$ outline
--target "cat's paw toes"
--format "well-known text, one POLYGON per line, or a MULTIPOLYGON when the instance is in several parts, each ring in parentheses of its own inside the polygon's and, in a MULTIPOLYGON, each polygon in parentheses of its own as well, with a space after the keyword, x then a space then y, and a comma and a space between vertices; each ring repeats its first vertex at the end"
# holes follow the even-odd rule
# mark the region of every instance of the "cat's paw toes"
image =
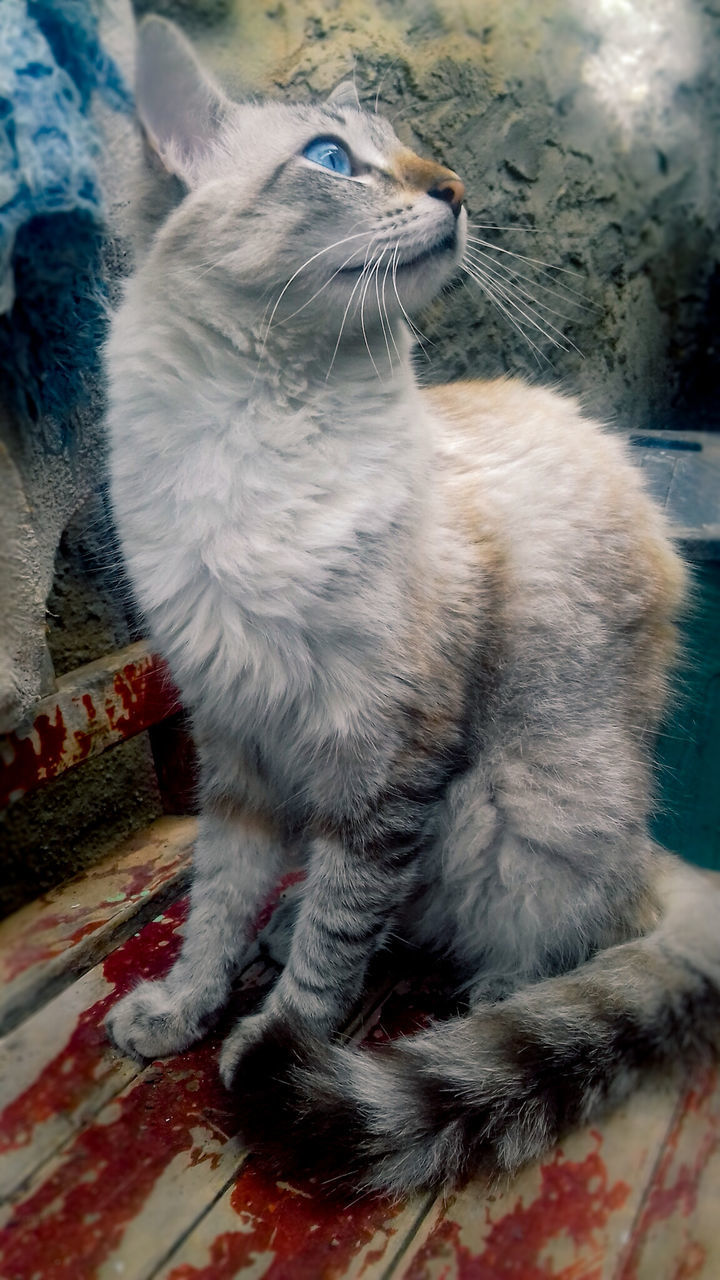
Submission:
POLYGON ((114 1007, 106 1020, 106 1029, 110 1039, 124 1054, 141 1059, 151 1059, 168 1056, 182 1051, 202 1036, 203 1030, 177 996, 170 993, 163 982, 148 982, 141 984, 114 1007))
POLYGON ((223 1043, 219 1060, 219 1070, 222 1081, 227 1089, 232 1089, 235 1081, 238 1065, 250 1050, 260 1044, 275 1024, 275 1020, 261 1012, 241 1019, 223 1043))

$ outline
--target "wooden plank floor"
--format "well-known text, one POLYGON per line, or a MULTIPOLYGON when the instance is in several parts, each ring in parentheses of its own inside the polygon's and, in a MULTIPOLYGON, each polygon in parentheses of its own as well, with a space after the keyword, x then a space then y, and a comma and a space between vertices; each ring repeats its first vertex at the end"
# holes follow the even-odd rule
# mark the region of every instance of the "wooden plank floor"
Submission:
MULTIPOLYGON (((183 878, 193 827, 188 819, 156 827, 104 866, 46 902, 20 913, 0 931, 2 972, 11 995, 9 1027, 0 1046, 0 1280, 229 1280, 237 1276, 278 1280, 338 1280, 342 1276, 381 1280, 706 1280, 720 1278, 720 1089, 715 1069, 681 1082, 650 1083, 602 1125, 575 1134, 543 1162, 498 1191, 475 1183, 445 1200, 422 1195, 400 1205, 375 1196, 344 1205, 329 1200, 317 1184, 271 1180, 235 1138, 231 1107, 216 1075, 219 1035, 173 1059, 141 1069, 112 1051, 101 1028, 108 1009, 138 977, 165 973, 177 952, 186 907, 183 878), (33 973, 18 996, 17 975, 33 973), (89 936, 93 948, 76 949, 89 936)), ((354 1033, 370 1042, 395 1034, 421 1021, 431 997, 422 983, 406 983, 368 1003, 354 1033)), ((237 986, 233 1016, 252 1006, 276 975, 259 951, 237 986)))

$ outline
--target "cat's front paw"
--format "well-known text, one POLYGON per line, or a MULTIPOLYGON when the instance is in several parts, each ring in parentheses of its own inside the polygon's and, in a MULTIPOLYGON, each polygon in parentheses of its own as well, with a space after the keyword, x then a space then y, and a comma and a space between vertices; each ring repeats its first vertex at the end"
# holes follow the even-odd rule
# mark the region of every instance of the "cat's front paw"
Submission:
POLYGON ((170 991, 164 981, 142 983, 119 1002, 108 1015, 105 1025, 110 1039, 125 1055, 141 1059, 152 1059, 169 1056, 182 1051, 201 1038, 206 1029, 191 1015, 181 997, 170 991))
POLYGON ((221 1079, 227 1089, 232 1089, 235 1084, 238 1066, 251 1049, 259 1046, 277 1024, 275 1019, 266 1013, 259 1013, 241 1018, 224 1042, 220 1053, 219 1068, 221 1079))

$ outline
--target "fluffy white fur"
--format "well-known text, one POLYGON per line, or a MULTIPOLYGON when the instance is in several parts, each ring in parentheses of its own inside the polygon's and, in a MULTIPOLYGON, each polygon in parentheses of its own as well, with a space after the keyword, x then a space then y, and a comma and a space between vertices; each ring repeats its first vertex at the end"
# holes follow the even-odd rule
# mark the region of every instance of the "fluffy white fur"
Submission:
POLYGON ((362 111, 345 88, 322 105, 230 104, 203 74, 171 25, 151 19, 140 38, 138 100, 148 137, 184 191, 127 288, 108 346, 112 487, 118 527, 139 601, 192 714, 202 767, 203 801, 190 920, 181 957, 165 981, 141 985, 115 1008, 108 1026, 121 1048, 148 1057, 183 1049, 218 1016, 243 961, 257 907, 288 858, 305 860, 307 877, 284 972, 260 1013, 240 1024, 226 1043, 220 1069, 247 1097, 246 1130, 261 1141, 294 1126, 301 1145, 324 1133, 324 1152, 340 1150, 349 1125, 370 1183, 394 1188, 454 1179, 482 1163, 509 1168, 536 1153, 563 1129, 627 1090, 642 1059, 652 1063, 713 1042, 717 1023, 719 906, 654 851, 646 831, 652 735, 662 703, 684 573, 617 440, 583 418, 570 400, 507 381, 419 390, 411 367, 408 317, 437 294, 463 256, 465 218, 458 176, 405 150, 385 122, 362 111), (319 1043, 338 1028, 362 990, 368 962, 389 930, 451 961, 476 1013, 408 1042, 381 1064, 319 1043), (336 138, 354 161, 348 176, 326 170, 302 154, 313 137, 336 138), (652 932, 686 884, 690 905, 652 932), (262 1111, 262 1092, 280 1075, 280 1097, 262 1111), (552 1071, 567 1079, 562 1105, 552 1071))

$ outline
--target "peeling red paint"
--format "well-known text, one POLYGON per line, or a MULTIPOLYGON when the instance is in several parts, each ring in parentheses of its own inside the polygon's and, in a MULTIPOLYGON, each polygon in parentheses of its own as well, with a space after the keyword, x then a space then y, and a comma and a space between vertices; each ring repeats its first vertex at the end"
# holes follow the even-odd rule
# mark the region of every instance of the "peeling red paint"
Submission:
MULTIPOLYGON (((31 967, 46 963, 98 930, 106 923, 107 916, 86 922, 68 934, 64 933, 52 942, 38 943, 23 941, 17 944, 11 955, 4 957, 3 970, 3 977, 6 982, 10 982, 31 967)), ((52 916, 45 917, 39 922, 36 930, 38 934, 61 928, 72 923, 79 918, 76 914, 57 914, 52 916)))
MULTIPOLYGON (((234 1108, 217 1079, 217 1036, 189 1052, 147 1071, 70 1142, 48 1176, 18 1206, 0 1238, 0 1275, 17 1280, 90 1280, 119 1244, 171 1161, 181 1154, 188 1166, 218 1167, 218 1150, 234 1133, 234 1108)), ((593 1150, 582 1160, 570 1161, 559 1150, 539 1169, 540 1189, 528 1204, 518 1196, 494 1222, 500 1208, 476 1189, 462 1208, 484 1222, 484 1238, 476 1253, 466 1244, 458 1211, 447 1205, 444 1218, 401 1273, 404 1280, 549 1280, 601 1280, 607 1225, 631 1193, 626 1181, 611 1179, 602 1157, 602 1137, 595 1133, 593 1150), (552 1259, 553 1242, 572 1244, 578 1256, 564 1264, 552 1259)), ((372 1196, 348 1205, 334 1201, 312 1180, 290 1185, 277 1182, 252 1158, 241 1168, 224 1212, 237 1215, 237 1228, 218 1233, 201 1264, 180 1263, 164 1275, 166 1280, 232 1280, 246 1269, 261 1267, 264 1280, 340 1280, 364 1249, 361 1275, 382 1265, 402 1207, 372 1196)), ((0 1118, 0 1149, 26 1144, 34 1126, 56 1114, 76 1112, 112 1060, 104 1046, 103 1021, 111 1004, 140 978, 162 976, 177 954, 185 902, 170 909, 106 958, 102 973, 114 990, 82 1014, 65 1048, 0 1118)), ((720 1117, 711 1115, 707 1139, 695 1144, 693 1165, 676 1163, 683 1119, 706 1116, 716 1082, 716 1073, 706 1072, 686 1096, 648 1194, 644 1226, 694 1209, 699 1179, 719 1139, 720 1117)), ((439 993, 436 982, 422 980, 406 983, 386 1001, 367 1037, 372 1043, 405 1033, 425 1021, 439 993)), ((668 1260, 668 1280, 699 1280, 707 1259, 702 1244, 689 1242, 681 1259, 668 1260)), ((281 892, 299 879, 294 872, 279 884, 257 921, 260 928, 267 922, 281 892)), ((636 1280, 642 1271, 622 1269, 623 1280, 636 1280)))
POLYGON ((21 1280, 42 1276, 44 1280, 89 1280, 120 1242, 128 1224, 137 1217, 159 1177, 174 1158, 195 1148, 198 1129, 225 1142, 232 1127, 215 1063, 217 1045, 209 1040, 197 1049, 143 1074, 132 1088, 117 1099, 99 1121, 90 1125, 70 1144, 53 1173, 21 1204, 0 1236, 0 1273, 21 1280))
POLYGON ((108 1049, 103 1023, 111 1005, 140 978, 162 976, 177 954, 181 940, 177 932, 186 915, 187 899, 171 907, 158 921, 153 921, 109 956, 103 968, 104 976, 114 989, 81 1014, 68 1042, 44 1069, 32 1084, 0 1113, 0 1152, 19 1148, 30 1143, 34 1127, 60 1113, 72 1113, 99 1079, 98 1072, 104 1064, 107 1072, 112 1070, 113 1061, 108 1049))
MULTIPOLYGON (((82 691, 61 687, 57 694, 45 699, 29 733, 13 733, 0 738, 0 811, 24 794, 115 742, 135 735, 178 711, 181 705, 165 664, 155 656, 146 653, 116 671, 97 669, 97 663, 89 664, 87 679, 93 687, 82 691)), ((82 680, 82 672, 75 672, 72 678, 82 680)))
POLYGON ((698 1073, 682 1102, 664 1146, 662 1157, 655 1172, 647 1194, 638 1229, 638 1235, 645 1235, 653 1223, 661 1222, 678 1213, 687 1218, 695 1209, 701 1176, 709 1160, 720 1144, 720 1114, 711 1111, 706 1117, 707 1129, 698 1145, 694 1145, 695 1158, 690 1165, 684 1161, 676 1165, 677 1150, 688 1115, 702 1115, 715 1092, 718 1080, 717 1068, 708 1068, 698 1073))
POLYGON ((240 1220, 241 1229, 220 1234, 211 1244, 207 1266, 180 1264, 167 1273, 165 1280, 231 1280, 263 1256, 268 1260, 262 1272, 263 1280, 330 1280, 346 1276, 349 1265, 361 1249, 375 1239, 378 1232, 384 1233, 386 1246, 372 1250, 376 1261, 382 1256, 394 1232, 393 1221, 402 1208, 379 1197, 366 1198, 348 1206, 329 1201, 325 1190, 311 1183, 280 1184, 267 1176, 250 1160, 242 1167, 229 1202, 240 1220))
MULTIPOLYGON (((206 1265, 181 1264, 167 1273, 164 1280, 231 1280, 261 1256, 270 1255, 262 1272, 263 1280, 340 1280, 360 1251, 379 1237, 379 1241, 368 1252, 359 1275, 380 1263, 395 1232, 393 1222, 404 1206, 380 1196, 367 1196, 348 1204, 328 1195, 328 1187, 316 1185, 314 1178, 289 1184, 276 1181, 252 1156, 241 1169, 228 1205, 241 1218, 241 1230, 220 1233, 209 1248, 209 1259, 206 1265)), ((404 981, 384 1002, 381 1013, 366 1032, 365 1043, 376 1044, 417 1029, 427 1022, 442 990, 435 978, 404 981)), ((286 877, 269 907, 274 906, 280 891, 297 877, 286 877)), ((267 908, 259 920, 260 928, 266 921, 267 908)))
MULTIPOLYGON (((196 1049, 148 1070, 70 1143, 49 1176, 18 1206, 0 1236, 0 1274, 19 1280, 77 1280, 80 1275, 88 1280, 120 1241, 128 1223, 137 1216, 160 1175, 175 1156, 186 1151, 194 1161, 203 1158, 197 1143, 198 1129, 224 1143, 233 1131, 232 1106, 219 1081, 216 1064, 217 1042, 210 1039, 196 1049)), ((102 1053, 100 1022, 110 1004, 140 977, 157 977, 166 971, 178 948, 177 928, 183 913, 180 906, 151 924, 107 958, 103 973, 115 988, 111 997, 97 1003, 62 1055, 64 1063, 72 1053, 73 1075, 88 1081, 102 1053)), ((76 1080, 65 1077, 61 1061, 55 1060, 36 1087, 33 1101, 24 1096, 23 1107, 42 1117, 75 1102, 76 1080)))
MULTIPOLYGON (((150 1067, 67 1146, 49 1176, 18 1206, 0 1236, 0 1275, 17 1280, 90 1280, 121 1241, 127 1226, 137 1218, 160 1176, 174 1159, 185 1152, 188 1166, 207 1160, 204 1143, 212 1140, 223 1145, 236 1131, 236 1107, 220 1083, 216 1062, 219 1034, 180 1056, 150 1067)), ((115 986, 114 999, 139 977, 161 976, 173 958, 179 941, 176 931, 180 916, 169 913, 112 954, 105 963, 104 974, 115 986)), ((235 1001, 235 1014, 247 1012, 257 999, 257 987, 250 982, 235 1001)), ((99 1051, 92 1033, 89 1046, 90 1058, 99 1051)), ((63 1101, 56 1096, 54 1107, 63 1101)))
POLYGON ((662 1222, 677 1214, 687 1218, 694 1212, 702 1174, 710 1158, 718 1148, 719 1136, 717 1130, 705 1133, 695 1150, 695 1157, 691 1164, 682 1161, 674 1171, 674 1176, 669 1185, 665 1185, 665 1179, 672 1164, 672 1152, 666 1151, 651 1186, 642 1218, 642 1225, 646 1231, 654 1222, 662 1222))
POLYGON ((117 892, 122 894, 129 901, 146 894, 151 883, 156 890, 168 881, 173 878, 181 865, 187 861, 188 853, 184 852, 171 861, 162 863, 162 874, 158 875, 158 862, 154 860, 145 865, 139 865, 132 868, 127 878, 117 892))
MULTIPOLYGON (((630 1254, 621 1274, 623 1280, 639 1280, 644 1244, 654 1227, 673 1218, 689 1219, 695 1211, 703 1175, 710 1160, 720 1148, 720 1110, 713 1104, 718 1086, 718 1067, 708 1067, 697 1072, 679 1108, 664 1144, 662 1154, 646 1194, 643 1208, 634 1231, 630 1254), (678 1161, 678 1148, 689 1117, 700 1117, 706 1128, 700 1139, 692 1142, 693 1161, 678 1161)), ((701 1273, 705 1255, 704 1248, 686 1239, 683 1244, 683 1257, 677 1264, 678 1269, 672 1273, 673 1280, 689 1280, 701 1273)))
MULTIPOLYGON (((75 911, 49 912, 33 921, 32 932, 13 941, 12 948, 5 949, 2 958, 2 979, 9 983, 31 967, 46 963, 76 945, 83 939, 104 926, 117 909, 117 903, 108 911, 106 899, 75 911), (83 919, 89 910, 93 913, 93 920, 83 919), (64 931, 74 925, 68 933, 64 931)), ((128 902, 148 892, 152 886, 156 890, 173 878, 179 867, 188 856, 183 852, 172 861, 159 864, 157 857, 131 868, 125 880, 113 884, 113 898, 119 896, 128 902)), ((94 878, 91 871, 85 878, 94 878)))
POLYGON ((45 713, 38 715, 33 725, 32 734, 22 737, 14 734, 6 735, 2 741, 0 757, 2 764, 0 792, 0 811, 16 798, 39 783, 55 775, 59 770, 66 750, 67 732, 62 709, 56 706, 53 718, 45 713))
POLYGON ((141 730, 137 726, 144 728, 157 723, 180 709, 180 703, 166 667, 160 660, 149 656, 144 662, 126 665, 114 675, 112 685, 112 699, 109 703, 109 713, 113 727, 125 737, 129 737, 141 730), (125 714, 117 715, 118 705, 125 714))
POLYGON ((701 1277, 707 1261, 707 1252, 701 1245, 692 1242, 686 1246, 685 1256, 679 1262, 670 1280, 696 1280, 697 1277, 701 1277))
MULTIPOLYGON (((104 1062, 110 1072, 113 1060, 108 1054, 103 1023, 112 1004, 141 979, 151 979, 163 976, 178 954, 181 944, 180 929, 186 918, 189 899, 184 897, 167 909, 159 919, 152 921, 108 956, 103 964, 103 976, 114 990, 81 1014, 68 1042, 43 1070, 35 1081, 0 1114, 0 1153, 26 1145, 31 1141, 34 1127, 60 1112, 72 1112, 83 1100, 98 1077, 98 1072, 104 1062)), ((280 881, 258 918, 256 929, 264 927, 276 906, 281 893, 300 878, 301 872, 288 874, 280 881)), ((99 922, 91 922, 77 931, 72 940, 99 926, 99 922)))
POLYGON ((596 1245, 602 1253, 602 1241, 595 1235, 604 1228, 613 1213, 623 1206, 632 1188, 620 1179, 610 1184, 606 1167, 600 1153, 601 1137, 595 1133, 596 1148, 580 1161, 568 1161, 560 1149, 540 1167, 541 1187, 535 1199, 525 1206, 521 1197, 497 1222, 491 1220, 491 1206, 478 1198, 478 1215, 484 1211, 487 1229, 481 1252, 474 1254, 462 1243, 460 1223, 448 1216, 440 1223, 403 1273, 403 1280, 427 1280, 429 1263, 451 1256, 446 1274, 456 1280, 551 1280, 600 1280, 602 1273, 601 1259, 596 1267, 589 1265, 587 1255, 559 1268, 544 1255, 553 1240, 566 1237, 577 1247, 596 1245))
MULTIPOLYGON (((119 1243, 126 1227, 138 1214, 158 1179, 173 1158, 185 1152, 188 1165, 218 1162, 217 1152, 208 1153, 197 1135, 203 1132, 222 1143, 235 1132, 236 1108, 218 1081, 216 1059, 219 1036, 143 1075, 68 1144, 51 1173, 16 1209, 12 1220, 0 1234, 0 1274, 23 1280, 42 1275, 44 1280, 76 1280, 79 1275, 90 1278, 119 1243)), ((324 1191, 281 1188, 251 1164, 239 1177, 231 1203, 245 1224, 253 1215, 253 1236, 243 1229, 217 1247, 237 1257, 239 1251, 260 1247, 282 1223, 283 1243, 270 1276, 313 1277, 343 1275, 345 1262, 363 1245, 374 1240, 373 1256, 381 1257, 392 1232, 392 1212, 383 1200, 366 1200, 348 1208, 330 1204, 324 1191), (385 1232, 385 1244, 376 1242, 377 1231, 385 1232)), ((103 1021, 111 1004, 141 977, 158 977, 171 965, 180 944, 179 929, 185 906, 183 902, 167 912, 107 957, 102 972, 114 990, 81 1015, 67 1045, 0 1118, 0 1138, 6 1149, 29 1142, 34 1126, 61 1112, 71 1113, 80 1108, 111 1059, 104 1044, 103 1021)), ((258 919, 259 928, 267 921, 281 892, 299 878, 294 872, 280 883, 258 919)), ((238 997, 247 1009, 258 993, 249 989, 238 997)))
POLYGON ((88 694, 84 694, 81 700, 86 712, 89 725, 95 720, 97 715, 91 696, 88 694))

